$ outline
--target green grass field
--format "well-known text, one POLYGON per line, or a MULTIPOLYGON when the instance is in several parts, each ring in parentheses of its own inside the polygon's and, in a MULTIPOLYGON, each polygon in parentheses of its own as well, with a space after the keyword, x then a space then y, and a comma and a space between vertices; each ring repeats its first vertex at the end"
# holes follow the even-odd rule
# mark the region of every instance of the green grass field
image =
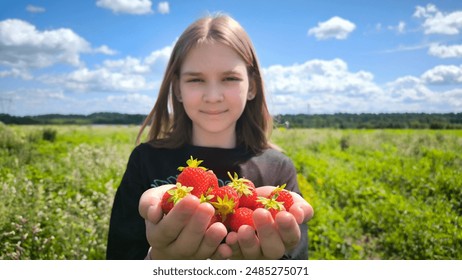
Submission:
MULTIPOLYGON (((462 259, 462 232, 461 228, 462 198, 462 130, 372 130, 294 129, 273 131, 273 141, 284 149, 297 166, 299 183, 305 197, 315 208, 315 216, 309 223, 309 259, 462 259)), ((138 128, 133 126, 6 126, 0 123, 0 251, 0 259, 104 259, 107 232, 113 196, 124 171, 138 128)))

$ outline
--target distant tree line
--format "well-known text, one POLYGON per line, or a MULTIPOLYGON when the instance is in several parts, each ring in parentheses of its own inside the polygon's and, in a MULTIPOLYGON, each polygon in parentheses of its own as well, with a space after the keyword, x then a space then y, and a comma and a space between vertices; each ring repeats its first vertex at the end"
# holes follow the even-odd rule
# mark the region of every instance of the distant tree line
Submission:
MULTIPOLYGON (((374 114, 370 113, 356 114, 339 113, 335 114, 286 114, 274 116, 274 122, 276 126, 295 128, 327 128, 350 129, 382 129, 386 128, 397 129, 403 129, 407 128, 416 129, 462 129, 462 113, 429 114, 425 113, 386 113, 374 114)), ((7 124, 79 124, 85 125, 94 124, 111 124, 140 125, 144 120, 147 115, 139 114, 101 113, 96 113, 88 115, 69 115, 53 114, 33 116, 13 116, 6 114, 0 114, 0 122, 7 124)))
POLYGON ((431 114, 421 113, 387 113, 373 114, 369 113, 357 114, 338 113, 336 114, 316 114, 312 115, 302 114, 292 115, 288 114, 284 115, 278 115, 274 117, 275 125, 296 128, 327 128, 350 129, 404 129, 408 128, 413 129, 462 129, 462 113, 431 114))
POLYGON ((147 115, 137 114, 104 113, 96 113, 88 115, 74 115, 50 114, 34 116, 26 116, 22 117, 18 116, 13 116, 6 114, 0 114, 0 121, 6 124, 76 124, 80 124, 84 125, 95 124, 124 124, 128 125, 131 124, 140 125, 144 120, 147 115))

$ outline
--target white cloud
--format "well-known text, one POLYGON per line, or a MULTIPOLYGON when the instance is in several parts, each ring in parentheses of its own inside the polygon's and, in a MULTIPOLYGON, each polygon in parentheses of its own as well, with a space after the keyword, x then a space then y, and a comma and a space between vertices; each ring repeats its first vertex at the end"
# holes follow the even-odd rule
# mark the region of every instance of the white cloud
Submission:
POLYGON ((17 19, 7 19, 0 22, 0 65, 18 69, 41 68, 48 67, 58 63, 63 63, 78 66, 82 65, 80 58, 80 53, 88 53, 97 52, 109 54, 115 53, 111 50, 105 45, 99 48, 93 49, 88 42, 70 29, 64 28, 43 31, 37 30, 35 26, 25 21, 17 19))
POLYGON ((419 77, 411 76, 405 76, 388 83, 383 86, 385 97, 382 101, 382 107, 390 106, 393 112, 425 112, 429 113, 434 112, 460 112, 462 109, 462 88, 455 88, 441 87, 440 83, 449 83, 456 73, 458 67, 450 67, 445 66, 441 67, 436 67, 427 71, 419 77))
POLYGON ((373 75, 365 70, 354 72, 350 71, 346 62, 340 59, 330 60, 311 60, 299 65, 284 66, 276 65, 263 69, 263 75, 268 95, 268 102, 271 112, 275 114, 284 113, 328 113, 345 112, 352 113, 375 112, 453 112, 462 110, 462 88, 441 87, 440 84, 449 85, 456 83, 462 83, 462 66, 441 66, 430 69, 419 77, 411 76, 404 76, 383 85, 375 84, 373 75))
POLYGON ((31 13, 42 13, 46 11, 46 9, 42 7, 31 5, 27 5, 26 10, 27 11, 31 13))
POLYGON ((3 108, 7 114, 22 116, 29 115, 49 114, 51 109, 52 110, 60 109, 66 106, 68 99, 60 89, 34 88, 18 88, 14 90, 2 92, 0 96, 0 99, 5 99, 11 101, 7 108, 3 108))
POLYGON ((173 48, 173 43, 171 46, 167 46, 159 50, 152 51, 148 56, 142 59, 136 58, 129 56, 121 59, 113 60, 107 60, 103 61, 102 65, 98 68, 99 70, 104 69, 113 73, 117 72, 125 74, 141 74, 143 75, 158 71, 156 74, 163 74, 163 71, 170 57, 171 52, 173 48))
POLYGON ((355 96, 372 94, 380 90, 373 82, 373 75, 365 71, 360 71, 355 73, 349 72, 347 64, 342 59, 335 59, 330 61, 320 60, 314 60, 308 61, 303 64, 297 64, 290 66, 273 65, 263 70, 267 89, 278 94, 285 94, 296 93, 304 95, 310 95, 327 92, 332 93, 339 93, 342 95, 355 96))
POLYGON ((383 91, 373 81, 374 78, 372 74, 366 71, 350 72, 346 63, 341 58, 328 61, 322 60, 313 60, 300 64, 289 66, 274 65, 267 68, 263 69, 263 75, 269 98, 269 102, 274 108, 275 112, 288 111, 293 113, 302 112, 306 112, 307 108, 312 112, 366 111, 371 109, 371 103, 369 101, 381 95, 383 91))
POLYGON ((406 23, 402 21, 400 21, 397 27, 397 31, 400 33, 404 33, 405 31, 406 23))
POLYGON ((399 33, 401 33, 399 34, 405 33, 406 23, 403 21, 401 21, 397 24, 399 25, 393 26, 388 26, 389 31, 390 30, 394 30, 399 33))
POLYGON ((435 14, 439 12, 435 5, 433 4, 427 4, 427 7, 417 6, 413 16, 419 18, 427 18, 431 17, 435 14))
POLYGON ((169 59, 174 46, 175 42, 171 44, 173 45, 167 46, 159 50, 156 50, 152 52, 144 59, 144 63, 149 64, 147 65, 152 65, 160 63, 164 65, 166 64, 169 59))
POLYGON ((135 58, 130 56, 120 59, 103 61, 102 65, 97 66, 93 69, 82 67, 72 72, 66 74, 53 76, 46 75, 39 78, 43 83, 61 86, 70 91, 83 93, 100 92, 129 92, 149 90, 153 90, 159 85, 174 44, 154 51, 144 58, 135 58))
POLYGON ((460 112, 462 109, 462 88, 446 89, 441 90, 440 88, 431 89, 429 83, 422 78, 411 76, 407 76, 396 79, 396 80, 385 85, 385 90, 388 94, 388 99, 386 104, 392 104, 395 112, 425 112, 430 113, 435 112, 439 113, 460 112))
POLYGON ((395 103, 402 103, 419 102, 423 102, 429 98, 432 94, 431 90, 427 86, 420 78, 412 76, 406 76, 398 78, 394 81, 390 82, 385 85, 385 91, 387 92, 387 96, 389 100, 395 103))
POLYGON ((417 18, 421 18, 425 19, 423 26, 425 34, 436 34, 455 35, 460 33, 462 29, 462 10, 449 13, 445 13, 438 10, 436 6, 432 4, 428 4, 425 7, 417 6, 413 16, 417 18))
POLYGON ((46 67, 59 62, 66 63, 76 66, 80 64, 79 53, 84 52, 89 52, 91 49, 89 43, 69 29, 64 28, 52 30, 42 31, 37 30, 32 24, 18 19, 8 19, 0 22, 0 57, 0 64, 5 65, 25 68, 32 67, 46 67))
POLYGON ((138 15, 143 14, 148 14, 153 12, 151 8, 152 4, 151 0, 97 0, 96 5, 100 7, 112 10, 115 13, 119 13, 134 14, 138 15))
POLYGON ((390 49, 379 52, 381 53, 391 53, 402 52, 418 50, 426 48, 427 48, 432 45, 428 43, 421 43, 423 44, 413 45, 400 45, 397 47, 393 49, 390 49))
POLYGON ((336 16, 324 22, 320 22, 317 27, 312 28, 308 30, 308 35, 314 35, 317 39, 322 40, 331 38, 340 39, 346 39, 351 32, 353 32, 356 27, 354 23, 336 16))
POLYGON ((107 55, 113 55, 117 54, 117 51, 111 49, 107 46, 105 45, 103 45, 99 47, 94 49, 94 52, 97 53, 101 53, 107 55))
POLYGON ((102 92, 123 93, 139 91, 153 90, 159 86, 174 44, 173 42, 172 45, 153 51, 145 58, 136 58, 129 56, 119 59, 103 61, 101 65, 97 65, 94 69, 83 67, 69 73, 58 75, 43 75, 37 79, 46 84, 60 86, 69 91, 83 93, 102 92))
POLYGON ((421 77, 425 82, 433 84, 445 84, 462 83, 462 65, 458 66, 454 65, 439 65, 425 72, 421 77))
POLYGON ((154 87, 153 83, 148 83, 145 76, 137 74, 112 71, 107 68, 99 68, 94 70, 90 70, 86 68, 82 68, 67 74, 56 76, 44 76, 40 77, 40 80, 45 83, 61 86, 68 90, 85 93, 98 92, 129 92, 141 90, 148 90, 154 87))
POLYGON ((167 2, 162 2, 158 3, 158 12, 161 14, 168 14, 170 11, 169 3, 167 2))
POLYGON ((150 69, 149 65, 144 64, 138 59, 129 56, 125 58, 117 60, 106 60, 103 62, 104 68, 109 69, 112 71, 117 71, 122 73, 135 74, 143 74, 147 73, 151 70, 150 69))
POLYGON ((451 45, 449 46, 445 45, 441 45, 436 43, 431 45, 428 51, 430 55, 442 58, 462 58, 462 45, 451 45))
POLYGON ((446 108, 446 111, 450 112, 460 112, 462 109, 462 88, 457 88, 449 90, 448 90, 442 93, 441 96, 441 100, 443 100, 443 107, 448 105, 452 108, 447 108, 451 110, 449 111, 446 108))
POLYGON ((0 78, 12 77, 15 78, 20 78, 24 80, 30 80, 33 78, 31 74, 26 70, 22 69, 13 68, 10 70, 6 70, 0 71, 0 78))

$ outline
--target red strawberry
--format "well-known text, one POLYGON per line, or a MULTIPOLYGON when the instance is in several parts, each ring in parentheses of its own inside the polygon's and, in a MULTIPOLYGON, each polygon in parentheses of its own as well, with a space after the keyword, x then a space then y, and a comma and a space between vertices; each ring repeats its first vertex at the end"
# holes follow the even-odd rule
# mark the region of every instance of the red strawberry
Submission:
POLYGON ((274 189, 269 196, 269 197, 273 197, 276 201, 282 202, 285 208, 285 209, 289 210, 293 204, 294 202, 293 198, 289 191, 285 190, 286 184, 281 185, 283 186, 279 186, 274 189))
POLYGON ((224 222, 229 214, 234 213, 235 209, 237 209, 239 205, 239 197, 235 189, 230 186, 223 186, 223 187, 211 189, 209 193, 209 202, 213 205, 215 209, 215 213, 221 216, 221 222, 224 222))
POLYGON ((239 178, 237 173, 234 173, 234 178, 228 171, 228 175, 231 179, 231 181, 228 185, 234 188, 237 192, 240 198, 239 199, 239 206, 242 207, 246 207, 251 209, 255 209, 256 204, 257 194, 253 182, 247 179, 243 178, 239 178))
POLYGON ((253 215, 253 210, 246 207, 240 207, 236 209, 234 213, 229 215, 227 221, 227 225, 231 231, 237 232, 241 225, 249 225, 255 228, 252 215, 253 215))
POLYGON ((257 198, 257 203, 256 208, 263 208, 269 211, 274 219, 277 214, 278 213, 286 210, 282 202, 276 201, 276 199, 272 197, 261 197, 261 196, 257 198))
POLYGON ((218 178, 217 177, 212 170, 208 170, 206 173, 206 174, 209 178, 209 184, 210 188, 219 188, 218 178))
POLYGON ((208 192, 210 188, 218 186, 218 179, 215 180, 216 176, 211 172, 207 172, 205 167, 199 165, 204 161, 195 159, 191 155, 191 158, 187 160, 187 167, 179 167, 178 170, 182 172, 177 176, 177 182, 184 186, 193 187, 191 193, 199 198, 204 194, 208 192))
POLYGON ((177 183, 177 185, 171 188, 165 192, 162 198, 161 203, 161 207, 163 211, 165 214, 169 213, 176 203, 177 203, 183 198, 187 195, 191 193, 192 189, 192 187, 187 187, 180 185, 182 184, 177 183))

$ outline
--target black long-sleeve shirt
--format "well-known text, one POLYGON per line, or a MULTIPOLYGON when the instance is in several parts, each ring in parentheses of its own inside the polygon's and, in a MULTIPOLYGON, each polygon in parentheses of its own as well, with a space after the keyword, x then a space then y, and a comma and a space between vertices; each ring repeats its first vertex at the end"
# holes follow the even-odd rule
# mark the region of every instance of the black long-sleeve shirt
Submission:
MULTIPOLYGON (((144 259, 149 248, 149 244, 146 238, 146 231, 144 219, 139 215, 138 208, 140 196, 148 189, 166 184, 175 184, 179 166, 186 166, 186 160, 192 157, 203 161, 202 166, 212 170, 217 176, 221 185, 225 185, 231 181, 226 172, 235 173, 250 180, 258 187, 267 185, 274 186, 287 184, 285 189, 301 194, 298 187, 296 171, 291 160, 281 152, 273 149, 268 149, 258 154, 251 153, 242 148, 227 149, 202 147, 188 145, 178 149, 171 149, 155 148, 145 142, 136 147, 132 152, 129 158, 126 170, 116 193, 113 205, 110 223, 106 259, 144 259)), ((283 256, 283 259, 308 259, 307 225, 303 223, 300 227, 302 233, 300 242, 295 249, 283 256)))

